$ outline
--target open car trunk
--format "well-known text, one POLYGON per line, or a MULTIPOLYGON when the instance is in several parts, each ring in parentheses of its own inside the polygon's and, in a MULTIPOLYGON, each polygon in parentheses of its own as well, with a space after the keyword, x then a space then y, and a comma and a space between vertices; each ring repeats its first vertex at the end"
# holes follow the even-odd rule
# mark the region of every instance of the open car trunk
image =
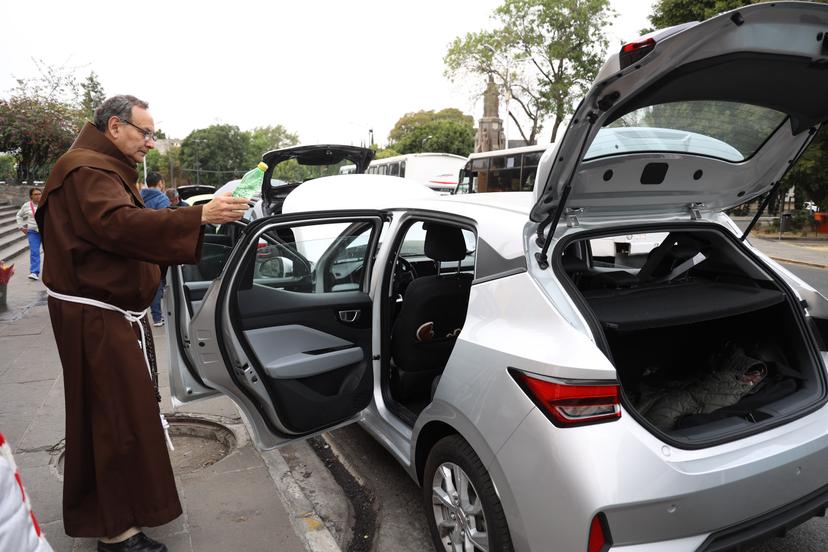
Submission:
POLYGON ((564 249, 559 269, 565 272, 583 299, 582 305, 606 339, 606 348, 617 370, 626 408, 646 427, 677 447, 690 448, 713 445, 765 430, 798 417, 822 405, 825 399, 825 371, 801 309, 791 292, 730 237, 711 225, 701 229, 679 229, 659 234, 660 244, 647 253, 629 255, 618 245, 616 257, 600 260, 589 253, 607 238, 575 241, 564 249))

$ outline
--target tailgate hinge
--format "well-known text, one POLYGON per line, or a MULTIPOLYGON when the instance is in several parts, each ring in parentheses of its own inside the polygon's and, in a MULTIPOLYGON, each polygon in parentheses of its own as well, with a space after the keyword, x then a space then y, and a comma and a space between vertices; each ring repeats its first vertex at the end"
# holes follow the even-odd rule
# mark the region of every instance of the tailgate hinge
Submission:
POLYGON ((700 211, 705 205, 702 203, 691 203, 688 207, 691 216, 691 220, 701 220, 702 216, 700 211))
POLYGON ((583 214, 583 208, 566 208, 565 214, 567 222, 567 226, 570 228, 579 227, 580 225, 578 218, 579 215, 583 214))

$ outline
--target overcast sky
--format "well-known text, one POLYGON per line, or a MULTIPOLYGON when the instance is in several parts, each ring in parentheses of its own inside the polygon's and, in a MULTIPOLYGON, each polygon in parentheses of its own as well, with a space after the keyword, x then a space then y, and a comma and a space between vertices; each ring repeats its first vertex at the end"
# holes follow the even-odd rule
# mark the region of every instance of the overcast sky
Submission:
MULTIPOLYGON (((79 78, 95 70, 107 94, 130 93, 148 101, 157 125, 171 137, 182 138, 194 129, 217 123, 237 124, 242 129, 279 124, 300 135, 301 143, 367 143, 369 127, 374 129, 375 141, 382 144, 399 116, 411 111, 456 107, 478 118, 482 115, 482 101, 474 97, 483 89, 483 82, 452 83, 444 77, 442 59, 452 38, 491 26, 490 14, 502 0, 357 0, 251 1, 247 0, 186 2, 148 0, 144 2, 4 0, 0 6, 0 96, 7 96, 17 77, 38 76, 33 57, 49 65, 75 68, 79 78)), ((608 35, 613 50, 647 26, 652 0, 610 0, 618 16, 608 35)))

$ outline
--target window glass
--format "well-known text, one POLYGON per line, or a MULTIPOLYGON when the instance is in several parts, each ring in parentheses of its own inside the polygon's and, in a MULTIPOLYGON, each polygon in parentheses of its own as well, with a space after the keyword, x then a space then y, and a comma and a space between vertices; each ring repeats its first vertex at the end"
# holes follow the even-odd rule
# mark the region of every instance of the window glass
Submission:
POLYGON ((474 170, 487 170, 489 167, 489 158, 484 158, 480 159, 473 159, 471 162, 471 168, 474 170))
POLYGON ((310 293, 352 291, 362 289, 366 274, 364 268, 368 264, 370 244, 374 230, 374 223, 358 221, 354 222, 316 224, 273 228, 262 234, 255 249, 250 254, 255 255, 253 279, 254 283, 285 290, 310 293))
POLYGON ((400 172, 399 176, 401 177, 405 177, 406 166, 406 162, 405 160, 400 163, 400 172))
MULTIPOLYGON (((426 231, 423 226, 425 222, 419 221, 411 225, 408 229, 399 250, 399 255, 412 262, 417 269, 417 274, 425 276, 436 272, 435 263, 425 255, 425 245, 426 231)), ((476 234, 472 231, 463 227, 462 231, 464 240, 466 244, 467 256, 461 263, 461 271, 473 271, 476 246, 476 234)), ((457 261, 447 261, 441 263, 441 270, 457 270, 457 261)))
POLYGON ((540 161, 543 152, 539 151, 539 152, 524 153, 522 157, 522 163, 523 167, 537 167, 540 161))
POLYGON ((519 168, 492 170, 490 173, 486 191, 490 192, 507 191, 521 191, 521 169, 519 168))
POLYGON ((668 103, 644 107, 626 114, 600 130, 586 154, 584 159, 635 152, 656 151, 698 154, 735 162, 743 161, 753 155, 786 118, 785 114, 767 108, 740 103, 717 101, 689 101, 668 103))
POLYGON ((205 232, 200 259, 197 264, 189 265, 180 265, 183 282, 209 281, 213 280, 219 276, 229 256, 233 246, 238 225, 230 224, 218 228, 219 233, 211 232, 205 232))
POLYGON ((389 174, 392 176, 399 176, 399 170, 400 168, 399 163, 393 163, 389 165, 389 174))

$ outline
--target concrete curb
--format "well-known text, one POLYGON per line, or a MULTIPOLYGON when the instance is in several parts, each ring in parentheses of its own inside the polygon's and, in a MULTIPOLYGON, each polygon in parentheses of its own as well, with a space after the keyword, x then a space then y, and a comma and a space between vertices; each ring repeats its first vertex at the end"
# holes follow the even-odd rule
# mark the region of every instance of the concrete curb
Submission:
POLYGON ((811 267, 813 268, 828 269, 828 264, 813 263, 813 262, 791 259, 773 256, 768 256, 772 259, 776 261, 781 263, 794 264, 811 267))
POLYGON ((266 464, 275 488, 283 504, 289 513, 292 525, 295 531, 310 552, 342 552, 333 536, 315 511, 313 504, 305 495, 294 479, 288 466, 278 450, 259 451, 266 464))

